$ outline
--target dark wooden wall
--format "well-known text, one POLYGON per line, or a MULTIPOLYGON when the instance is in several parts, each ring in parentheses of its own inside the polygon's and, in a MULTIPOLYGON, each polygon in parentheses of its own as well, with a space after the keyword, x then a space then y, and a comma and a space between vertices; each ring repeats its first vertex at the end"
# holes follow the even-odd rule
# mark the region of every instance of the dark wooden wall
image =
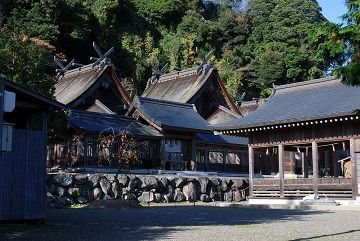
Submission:
POLYGON ((360 135, 360 121, 356 120, 349 121, 343 121, 343 122, 316 124, 310 126, 288 127, 269 130, 262 131, 258 131, 255 133, 249 133, 249 143, 256 145, 266 144, 289 143, 306 143, 316 140, 343 139, 347 139, 350 137, 360 135))
POLYGON ((45 163, 46 155, 47 131, 38 131, 13 129, 13 133, 12 152, 0 152, 0 220, 22 220, 45 219, 45 200, 46 196, 45 187, 45 163))

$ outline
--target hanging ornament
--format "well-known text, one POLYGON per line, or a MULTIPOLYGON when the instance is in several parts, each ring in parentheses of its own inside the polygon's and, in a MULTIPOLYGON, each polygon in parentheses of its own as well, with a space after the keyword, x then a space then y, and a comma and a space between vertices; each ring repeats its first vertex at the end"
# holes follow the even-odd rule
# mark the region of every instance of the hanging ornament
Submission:
POLYGON ((342 142, 343 147, 343 151, 347 150, 346 149, 346 147, 345 142, 342 142))
POLYGON ((332 148, 333 152, 335 152, 335 148, 334 144, 332 144, 332 148))

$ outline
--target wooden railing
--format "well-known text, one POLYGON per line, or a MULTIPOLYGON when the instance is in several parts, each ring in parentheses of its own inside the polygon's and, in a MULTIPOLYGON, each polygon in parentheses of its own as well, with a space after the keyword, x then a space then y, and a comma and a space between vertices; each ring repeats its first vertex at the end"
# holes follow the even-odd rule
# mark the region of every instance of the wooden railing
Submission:
MULTIPOLYGON (((318 178, 318 195, 321 196, 335 198, 352 198, 352 189, 351 178, 318 178)), ((298 178, 294 179, 283 179, 283 191, 284 197, 298 197, 300 198, 314 193, 314 184, 313 179, 309 178, 298 178)), ((252 197, 280 197, 281 190, 280 189, 280 179, 264 178, 254 178, 253 181, 253 190, 252 197)))

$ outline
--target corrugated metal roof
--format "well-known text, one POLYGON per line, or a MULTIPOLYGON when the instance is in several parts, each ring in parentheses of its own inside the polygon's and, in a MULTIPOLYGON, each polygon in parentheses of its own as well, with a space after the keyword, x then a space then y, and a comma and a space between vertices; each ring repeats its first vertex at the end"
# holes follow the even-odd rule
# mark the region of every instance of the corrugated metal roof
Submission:
POLYGON ((319 79, 275 87, 273 95, 261 106, 256 110, 248 115, 232 121, 222 123, 213 126, 218 130, 240 129, 250 127, 258 127, 286 123, 326 118, 353 114, 358 109, 360 109, 360 87, 354 86, 348 86, 341 83, 341 80, 333 77, 319 79))
POLYGON ((54 96, 56 100, 64 104, 69 104, 80 96, 95 83, 102 74, 109 68, 112 66, 107 66, 100 70, 97 68, 92 68, 92 64, 86 66, 67 71, 64 75, 59 78, 57 83, 55 86, 55 91, 54 96))
POLYGON ((199 142, 210 144, 232 145, 248 145, 249 141, 248 142, 248 138, 242 137, 233 136, 225 135, 214 135, 208 134, 198 133, 197 132, 196 137, 199 142))
POLYGON ((163 136, 153 128, 149 126, 143 125, 133 118, 121 116, 114 114, 107 114, 97 113, 86 111, 75 110, 67 111, 66 117, 69 122, 74 128, 85 132, 94 133, 102 133, 100 132, 111 133, 113 132, 118 133, 124 131, 130 133, 136 137, 149 137, 160 138, 163 136))
POLYGON ((4 85, 6 90, 11 91, 16 93, 17 95, 16 99, 18 99, 22 97, 30 101, 41 103, 46 107, 54 107, 57 109, 64 109, 64 110, 68 109, 68 107, 61 103, 55 100, 45 96, 24 86, 9 80, 5 80, 1 79, 0 80, 4 85))
POLYGON ((201 132, 211 132, 208 122, 201 117, 195 110, 194 105, 169 101, 159 100, 141 97, 134 97, 134 105, 137 110, 144 115, 155 124, 160 127, 165 129, 170 128, 181 129, 185 129, 190 131, 201 132))

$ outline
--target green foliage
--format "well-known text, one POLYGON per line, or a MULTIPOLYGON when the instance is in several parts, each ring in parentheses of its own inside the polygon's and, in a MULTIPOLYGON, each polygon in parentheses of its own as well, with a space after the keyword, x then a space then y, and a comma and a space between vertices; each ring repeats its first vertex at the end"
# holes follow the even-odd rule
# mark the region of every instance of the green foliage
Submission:
POLYGON ((153 23, 161 23, 166 25, 170 25, 178 22, 184 14, 187 6, 186 1, 178 0, 159 0, 155 1, 141 0, 132 0, 139 14, 150 22, 153 23))
POLYGON ((8 79, 36 90, 43 94, 51 96, 55 82, 53 75, 53 68, 54 68, 52 60, 53 56, 53 48, 45 42, 35 38, 23 37, 12 35, 5 31, 0 31, 0 78, 8 79))
MULTIPOLYGON (((170 69, 191 67, 200 60, 195 52, 195 47, 200 47, 204 53, 214 49, 213 60, 231 96, 235 99, 239 92, 247 91, 249 97, 266 93, 273 83, 280 84, 295 82, 322 76, 327 69, 341 63, 345 58, 342 54, 348 40, 358 35, 354 34, 358 23, 356 18, 357 4, 347 18, 352 21, 347 30, 341 30, 338 26, 328 23, 320 13, 320 9, 316 1, 300 0, 250 0, 246 1, 226 0, 203 1, 199 0, 161 0, 157 1, 139 0, 11 0, 0 1, 0 74, 4 77, 20 82, 46 93, 51 94, 53 82, 54 67, 50 56, 55 53, 69 60, 75 58, 77 62, 87 64, 94 53, 91 47, 92 41, 96 41, 101 49, 116 47, 112 59, 120 76, 132 81, 138 93, 142 92, 151 73, 151 65, 160 66, 170 62, 170 69), (347 36, 346 40, 342 40, 340 36, 347 36)), ((358 61, 355 57, 348 67, 353 63, 355 72, 358 61)), ((359 46, 358 42, 351 41, 352 46, 359 46)), ((355 51, 359 48, 352 47, 348 52, 355 51)))
POLYGON ((154 39, 148 31, 144 37, 133 35, 122 35, 121 40, 122 47, 129 52, 135 64, 134 85, 137 90, 145 89, 144 88, 145 81, 139 81, 145 76, 151 75, 151 71, 150 66, 154 65, 158 66, 159 64, 157 60, 159 53, 159 49, 155 47, 154 39))
POLYGON ((311 33, 310 32, 309 38, 310 42, 314 47, 315 53, 314 57, 323 69, 327 67, 333 68, 340 65, 344 62, 344 52, 346 47, 345 42, 341 39, 340 26, 335 24, 326 22, 321 25, 311 33))

